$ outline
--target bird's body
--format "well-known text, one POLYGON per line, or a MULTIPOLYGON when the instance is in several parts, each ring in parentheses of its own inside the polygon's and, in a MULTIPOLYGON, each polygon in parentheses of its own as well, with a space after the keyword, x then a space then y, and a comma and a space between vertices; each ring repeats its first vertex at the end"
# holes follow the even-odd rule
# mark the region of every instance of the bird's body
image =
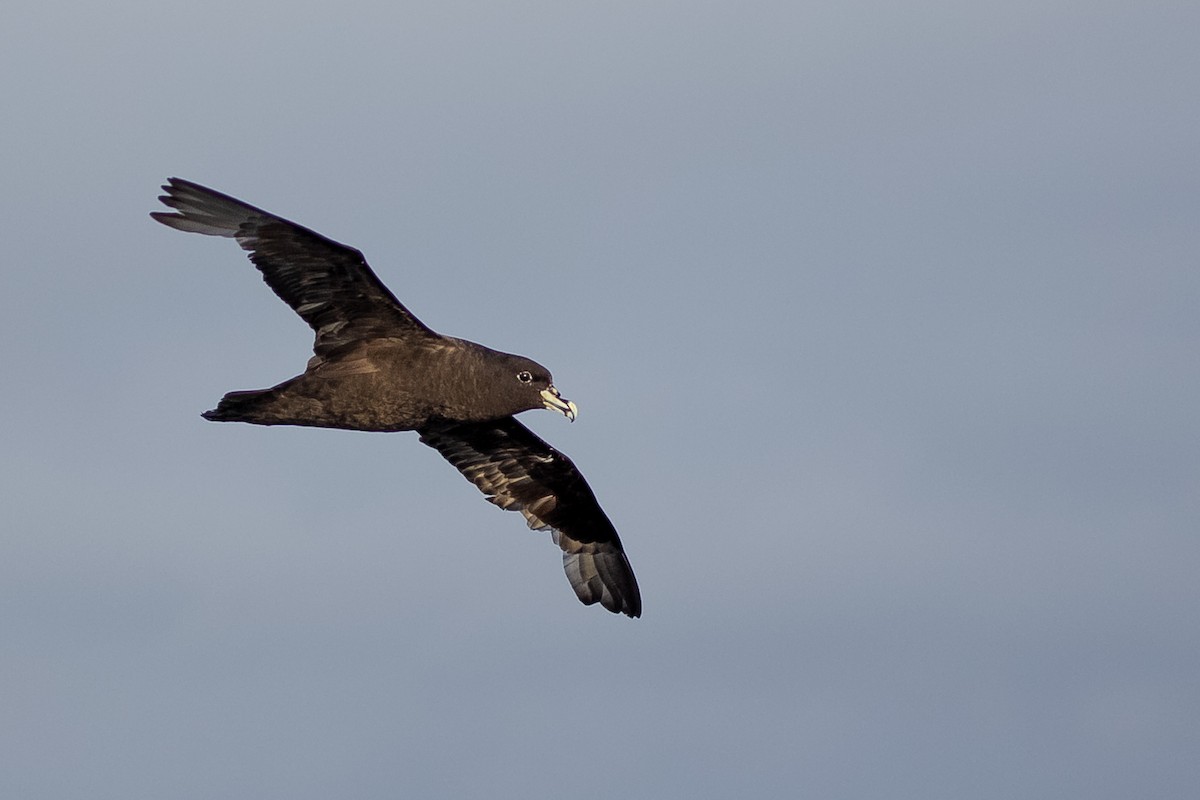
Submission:
MULTIPOLYGON (((266 425, 295 425, 386 432, 418 430, 439 420, 482 421, 495 418, 495 412, 478 410, 492 407, 484 384, 474 377, 473 366, 492 367, 492 359, 502 359, 504 377, 529 369, 530 361, 463 340, 444 337, 448 342, 431 339, 414 342, 403 339, 384 338, 352 343, 324 357, 314 356, 304 373, 269 389, 226 394, 216 409, 203 415, 212 421, 238 421, 266 425)), ((528 410, 516 402, 511 413, 528 410)))
POLYGON ((248 253, 269 286, 315 330, 314 354, 303 373, 270 389, 230 392, 204 417, 210 420, 339 428, 368 431, 418 431, 422 442, 436 449, 495 504, 522 512, 531 528, 548 529, 562 550, 566 573, 580 600, 637 618, 641 610, 639 590, 615 529, 573 463, 514 419, 516 413, 541 407, 558 411, 573 420, 578 409, 555 389, 549 371, 532 360, 434 332, 415 317, 385 288, 358 251, 228 196, 187 181, 170 179, 161 200, 175 212, 154 212, 151 217, 178 230, 234 238, 248 253))

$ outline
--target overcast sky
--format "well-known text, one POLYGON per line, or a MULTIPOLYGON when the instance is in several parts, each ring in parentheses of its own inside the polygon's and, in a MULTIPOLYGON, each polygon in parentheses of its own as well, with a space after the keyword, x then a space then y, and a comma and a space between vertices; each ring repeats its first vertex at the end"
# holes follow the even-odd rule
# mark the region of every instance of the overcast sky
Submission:
POLYGON ((1200 781, 1200 268, 1200 5, 1188 2, 421 2, 212 2, 27 3, 5 11, 0 31, 0 314, 3 320, 0 453, 0 795, 27 800, 342 798, 1193 798, 1200 781), (207 184, 358 247, 397 296, 430 327, 546 363, 580 420, 532 411, 521 419, 576 461, 620 531, 643 591, 645 617, 634 621, 576 602, 550 538, 491 505, 417 436, 205 423, 199 416, 229 390, 268 387, 304 369, 312 332, 269 291, 232 241, 179 234, 149 220, 163 179, 175 175, 207 184))

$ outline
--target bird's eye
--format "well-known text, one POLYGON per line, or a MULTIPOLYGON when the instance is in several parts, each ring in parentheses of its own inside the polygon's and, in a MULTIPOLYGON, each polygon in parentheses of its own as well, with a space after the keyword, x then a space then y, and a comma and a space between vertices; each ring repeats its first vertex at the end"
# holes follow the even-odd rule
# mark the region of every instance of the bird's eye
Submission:
POLYGON ((532 374, 528 371, 522 371, 517 374, 517 378, 520 382, 524 384, 528 384, 532 382, 533 378, 532 374))

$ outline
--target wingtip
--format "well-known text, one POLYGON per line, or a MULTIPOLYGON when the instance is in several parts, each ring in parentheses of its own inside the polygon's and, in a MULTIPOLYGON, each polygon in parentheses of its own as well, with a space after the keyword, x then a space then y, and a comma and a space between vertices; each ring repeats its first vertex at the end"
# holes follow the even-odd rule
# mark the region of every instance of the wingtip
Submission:
MULTIPOLYGON (((172 208, 176 207, 176 192, 180 185, 186 183, 175 177, 169 177, 160 187, 162 193, 156 199, 161 203, 172 208)), ((183 219, 183 215, 177 212, 153 211, 148 215, 156 221, 169 227, 179 229, 179 221, 183 219)))
POLYGON ((642 611, 640 602, 640 598, 636 598, 631 602, 626 600, 619 605, 608 606, 604 605, 605 608, 615 614, 622 614, 633 619, 640 618, 642 611))
POLYGON ((631 599, 619 598, 607 594, 599 596, 586 599, 582 597, 578 598, 585 605, 597 605, 614 614, 626 616, 630 618, 640 618, 642 613, 640 597, 635 597, 631 599))
MULTIPOLYGON (((189 182, 183 180, 177 177, 172 176, 167 178, 164 183, 159 186, 162 192, 169 196, 182 186, 186 186, 189 182)), ((160 201, 165 198, 159 197, 160 201)))
POLYGON ((631 598, 626 599, 619 611, 632 619, 640 618, 642 611, 640 593, 635 589, 635 595, 631 598))

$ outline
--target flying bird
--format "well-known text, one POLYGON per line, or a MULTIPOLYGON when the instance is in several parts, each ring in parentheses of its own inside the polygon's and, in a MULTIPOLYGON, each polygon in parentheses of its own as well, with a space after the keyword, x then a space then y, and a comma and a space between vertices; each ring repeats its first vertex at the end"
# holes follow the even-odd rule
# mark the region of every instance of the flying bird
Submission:
POLYGON ((414 431, 499 507, 521 512, 531 529, 548 531, 561 550, 566 574, 580 601, 633 617, 641 616, 640 591, 617 532, 574 463, 515 419, 515 414, 544 407, 575 421, 577 406, 560 395, 548 370, 537 362, 433 331, 402 305, 377 277, 359 251, 231 197, 191 182, 171 177, 159 200, 174 211, 150 213, 154 220, 181 231, 233 238, 245 250, 269 287, 315 331, 314 353, 302 374, 268 389, 229 392, 203 418, 263 425, 297 425, 369 431, 414 431))

